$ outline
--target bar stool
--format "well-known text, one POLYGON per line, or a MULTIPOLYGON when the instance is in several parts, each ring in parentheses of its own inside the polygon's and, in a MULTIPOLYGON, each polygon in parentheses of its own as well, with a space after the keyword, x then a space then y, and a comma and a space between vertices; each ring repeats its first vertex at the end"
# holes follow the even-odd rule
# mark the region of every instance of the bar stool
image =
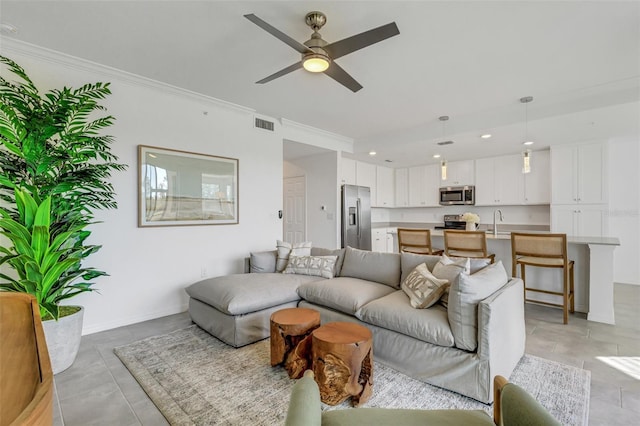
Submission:
POLYGON ((487 253, 486 235, 485 231, 444 230, 444 234, 445 254, 450 257, 485 258, 490 259, 492 264, 495 260, 495 254, 487 253))
POLYGON ((525 300, 546 305, 562 307, 564 324, 568 324, 568 311, 574 313, 574 261, 567 258, 567 239, 566 234, 511 233, 512 259, 512 275, 516 278, 517 265, 520 264, 521 278, 525 283, 524 290, 525 300), (530 266, 563 269, 563 292, 557 292, 527 287, 525 279, 525 266, 530 266), (527 299, 527 290, 547 294, 563 296, 563 304, 558 304, 535 300, 527 299))
POLYGON ((436 250, 432 249, 430 229, 397 228, 399 252, 404 252, 418 254, 441 255, 444 250, 436 250))

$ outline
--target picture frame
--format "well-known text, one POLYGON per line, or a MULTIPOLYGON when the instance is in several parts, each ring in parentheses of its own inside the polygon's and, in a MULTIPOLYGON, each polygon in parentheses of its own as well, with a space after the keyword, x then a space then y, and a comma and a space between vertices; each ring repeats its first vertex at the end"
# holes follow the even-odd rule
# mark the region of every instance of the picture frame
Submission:
POLYGON ((238 159, 143 145, 138 145, 138 227, 213 225, 239 224, 239 216, 238 159))

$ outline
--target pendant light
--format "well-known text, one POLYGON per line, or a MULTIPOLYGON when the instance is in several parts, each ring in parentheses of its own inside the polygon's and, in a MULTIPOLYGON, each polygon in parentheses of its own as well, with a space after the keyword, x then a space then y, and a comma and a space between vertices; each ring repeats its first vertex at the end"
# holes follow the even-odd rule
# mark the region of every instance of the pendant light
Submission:
MULTIPOLYGON (((445 141, 445 123, 449 120, 449 116, 440 116, 438 119, 441 121, 442 125, 442 137, 443 141, 438 143, 440 145, 444 145, 452 143, 451 141, 445 141)), ((443 181, 447 180, 447 161, 443 158, 440 163, 441 173, 441 180, 443 181)))
MULTIPOLYGON (((523 145, 528 146, 532 145, 533 141, 529 140, 528 133, 528 104, 533 101, 533 96, 528 96, 526 97, 520 98, 520 102, 524 104, 525 108, 525 136, 524 140, 523 145)), ((525 149, 522 153, 522 163, 523 161, 522 173, 526 174, 531 172, 531 149, 525 149)))

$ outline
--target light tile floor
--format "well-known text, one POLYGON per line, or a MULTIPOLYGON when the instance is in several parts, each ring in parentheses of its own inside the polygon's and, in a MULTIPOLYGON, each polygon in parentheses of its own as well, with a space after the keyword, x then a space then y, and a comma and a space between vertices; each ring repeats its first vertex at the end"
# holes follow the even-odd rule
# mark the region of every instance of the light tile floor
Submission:
MULTIPOLYGON (((528 304, 526 308, 527 353, 590 370, 592 374, 589 425, 640 425, 640 286, 615 284, 615 304, 616 326, 587 321, 582 313, 571 316, 568 325, 563 325, 561 310, 528 304), (626 360, 630 373, 626 374, 604 362, 601 357, 619 361, 626 360)), ((151 336, 165 333, 189 326, 191 322, 186 312, 115 329, 84 336, 77 359, 71 368, 55 376, 54 421, 56 425, 76 426, 101 425, 164 425, 169 424, 113 352, 113 348, 151 336)))

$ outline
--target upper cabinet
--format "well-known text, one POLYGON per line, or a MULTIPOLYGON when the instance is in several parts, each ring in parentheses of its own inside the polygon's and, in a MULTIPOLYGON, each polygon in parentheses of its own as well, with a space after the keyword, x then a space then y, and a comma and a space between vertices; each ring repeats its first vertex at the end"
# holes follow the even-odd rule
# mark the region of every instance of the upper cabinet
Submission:
POLYGON ((376 198, 378 207, 394 207, 394 170, 388 167, 376 166, 376 187, 377 193, 376 198))
POLYGON ((520 155, 506 156, 476 160, 475 169, 476 205, 513 205, 520 204, 521 200, 520 193, 521 189, 520 181, 522 180, 521 159, 520 155))
MULTIPOLYGON (((447 179, 445 180, 440 179, 441 175, 439 173, 440 185, 438 186, 455 186, 474 185, 474 160, 467 160, 463 161, 447 162, 447 179)), ((437 165, 436 166, 439 170, 441 166, 437 165)))
POLYGON ((419 166, 408 168, 408 201, 410 207, 435 207, 439 206, 439 189, 440 183, 439 176, 440 166, 436 163, 435 165, 419 166))
POLYGON ((549 151, 536 151, 531 154, 531 173, 522 174, 522 155, 503 156, 476 160, 475 180, 476 192, 476 205, 483 206, 504 205, 539 204, 550 204, 550 180, 549 151))
POLYGON ((543 151, 535 151, 531 153, 531 172, 526 174, 522 174, 523 189, 520 193, 522 204, 550 204, 551 200, 551 182, 550 159, 550 151, 547 150, 543 151))
POLYGON ((606 151, 606 144, 598 142, 574 145, 562 145, 552 147, 551 153, 552 204, 598 204, 607 202, 605 177, 606 151))
POLYGON ((343 184, 356 185, 356 161, 348 158, 342 157, 341 160, 341 164, 342 178, 341 180, 343 184))
POLYGON ((395 207, 409 207, 409 196, 408 173, 408 168, 400 168, 395 170, 395 207))

